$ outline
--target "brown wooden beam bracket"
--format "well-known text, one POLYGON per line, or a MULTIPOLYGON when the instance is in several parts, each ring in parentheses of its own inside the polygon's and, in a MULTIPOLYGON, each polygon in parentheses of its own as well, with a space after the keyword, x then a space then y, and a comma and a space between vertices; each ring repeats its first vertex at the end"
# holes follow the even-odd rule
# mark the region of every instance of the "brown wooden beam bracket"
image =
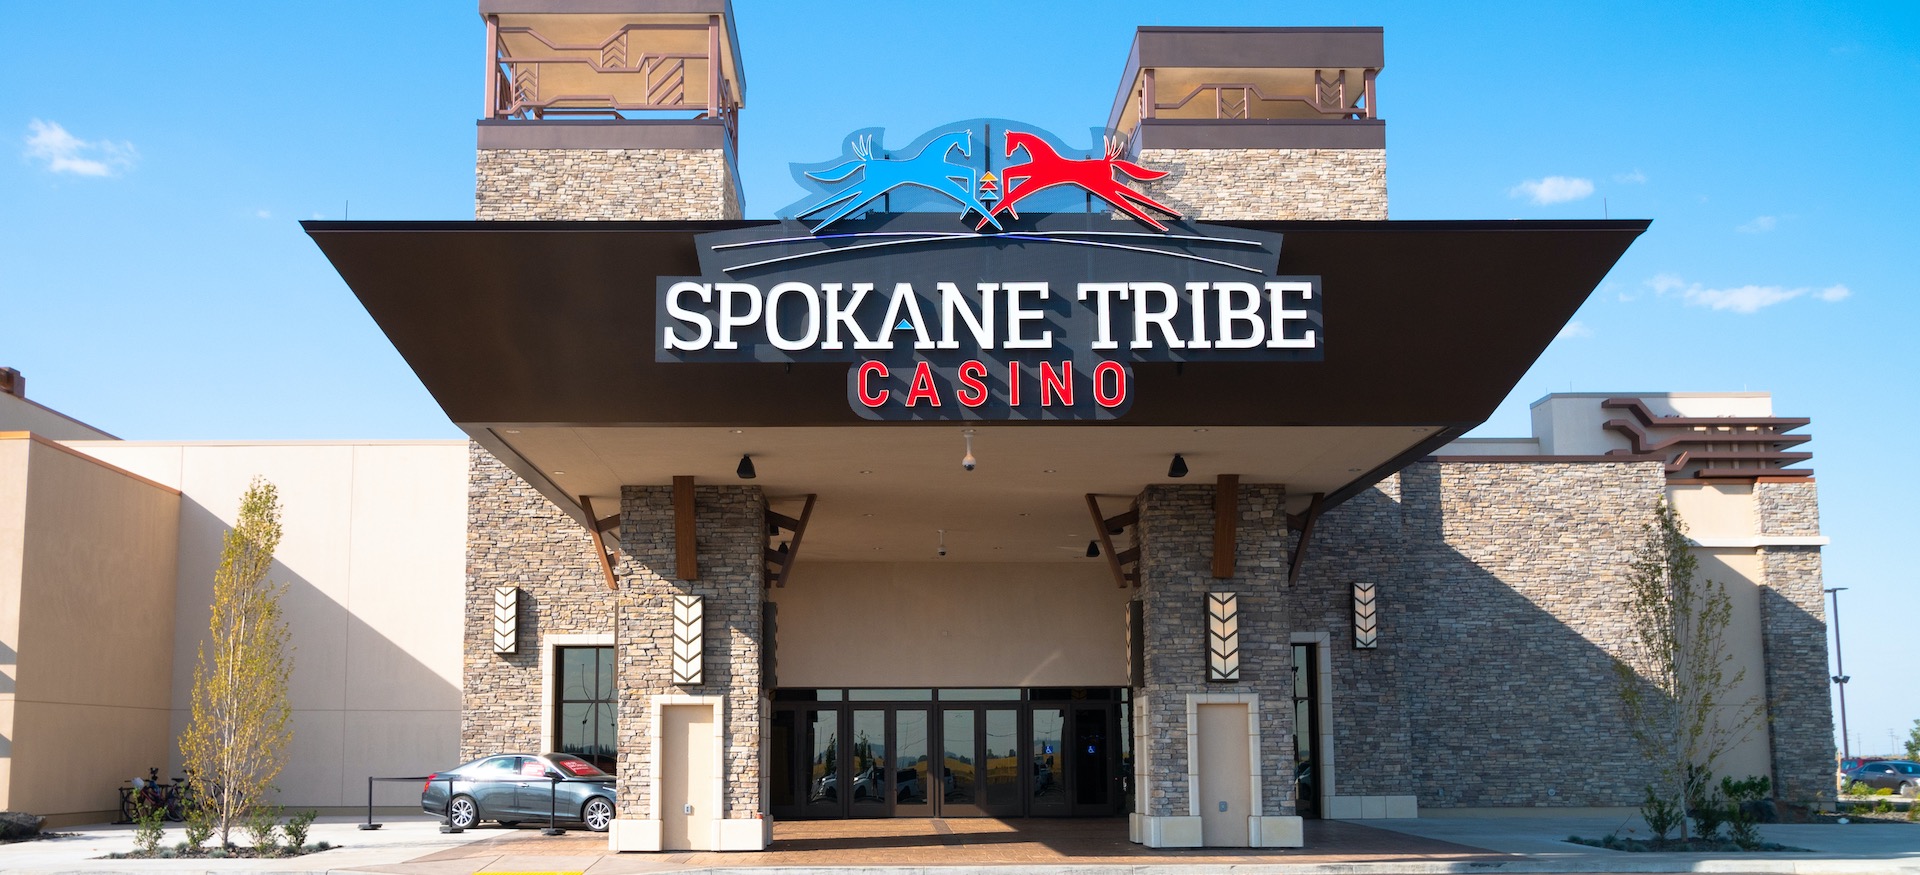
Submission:
POLYGON ((800 516, 796 519, 770 510, 765 513, 769 527, 792 532, 792 536, 785 552, 769 549, 765 551, 765 560, 768 566, 764 586, 768 588, 785 586, 800 553, 803 539, 817 495, 808 493, 800 516))
MULTIPOLYGON (((600 523, 587 527, 595 552, 603 572, 608 590, 618 590, 618 582, 609 553, 608 545, 603 534, 610 526, 603 528, 600 523)), ((582 494, 578 499, 579 505, 589 519, 593 519, 594 515, 590 498, 582 494)), ((618 521, 617 515, 611 518, 616 525, 618 521)))
POLYGON ((697 558, 695 490, 694 476, 673 476, 672 481, 672 492, 674 511, 676 578, 687 581, 697 580, 699 575, 697 558))
MULTIPOLYGON (((596 521, 594 525, 595 530, 603 533, 618 527, 620 520, 619 514, 615 514, 596 521)), ((586 507, 583 503, 583 511, 586 507)))
POLYGON ((1130 572, 1124 567, 1140 559, 1140 552, 1137 548, 1121 553, 1114 548, 1114 533, 1123 532, 1140 520, 1140 512, 1136 508, 1115 516, 1107 516, 1100 511, 1100 496, 1087 492, 1087 512, 1092 515, 1092 531, 1100 546, 1100 555, 1106 556, 1106 569, 1114 578, 1114 586, 1123 588, 1140 584, 1139 572, 1130 572))
MULTIPOLYGON (((1288 582, 1289 587, 1296 585, 1314 528, 1321 513, 1324 497, 1324 493, 1314 493, 1304 514, 1298 516, 1299 524, 1296 528, 1300 533, 1299 540, 1289 561, 1288 582)), ((1296 515, 1288 515, 1290 524, 1296 519, 1296 515)))
POLYGON ((1239 487, 1237 474, 1219 474, 1216 483, 1212 575, 1215 579, 1230 579, 1235 574, 1239 487))

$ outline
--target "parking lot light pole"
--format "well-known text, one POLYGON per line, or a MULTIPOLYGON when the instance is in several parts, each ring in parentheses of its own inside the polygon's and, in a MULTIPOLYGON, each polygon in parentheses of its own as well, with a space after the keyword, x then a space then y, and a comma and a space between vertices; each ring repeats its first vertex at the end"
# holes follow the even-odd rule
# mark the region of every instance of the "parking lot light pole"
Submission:
POLYGON ((1834 648, 1836 664, 1836 674, 1832 676, 1832 682, 1838 686, 1838 697, 1841 726, 1842 756, 1843 769, 1847 760, 1851 758, 1846 714, 1845 695, 1845 686, 1851 678, 1844 673, 1844 662, 1841 647, 1841 631, 1838 607, 1838 593, 1848 588, 1842 587, 1824 589, 1824 591, 1832 596, 1832 614, 1834 634, 1834 648))

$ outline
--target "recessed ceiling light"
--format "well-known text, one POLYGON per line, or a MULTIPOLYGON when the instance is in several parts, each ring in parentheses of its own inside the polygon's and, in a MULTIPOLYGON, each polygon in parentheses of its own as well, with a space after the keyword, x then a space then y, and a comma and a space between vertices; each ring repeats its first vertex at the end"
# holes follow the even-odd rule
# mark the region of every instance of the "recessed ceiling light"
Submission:
POLYGON ((567 473, 562 470, 557 470, 549 472, 553 475, 558 476, 564 475, 567 473))
POLYGON ((883 550, 883 548, 879 546, 876 546, 872 548, 875 551, 879 551, 883 550))
POLYGON ((858 473, 865 475, 869 475, 873 473, 872 469, 861 469, 858 473))
POLYGON ((505 433, 510 434, 520 434, 522 430, 518 429, 504 429, 505 433))
POLYGON ((1016 515, 1020 517, 1026 517, 1030 515, 1026 512, 1021 512, 1016 515))
POLYGON ((863 518, 864 517, 869 517, 869 518, 874 516, 874 514, 870 512, 866 512, 861 514, 863 518))
POLYGON ((1358 473, 1362 471, 1362 469, 1357 467, 1349 468, 1348 471, 1350 473, 1358 473))
POLYGON ((743 433, 743 429, 731 429, 729 433, 737 435, 743 433))
POLYGON ((1201 427, 1199 428, 1194 428, 1192 431, 1195 433, 1205 433, 1210 431, 1210 428, 1201 427))
POLYGON ((1053 473, 1057 473, 1057 469, 1052 468, 1043 469, 1043 473, 1051 474, 1053 473))

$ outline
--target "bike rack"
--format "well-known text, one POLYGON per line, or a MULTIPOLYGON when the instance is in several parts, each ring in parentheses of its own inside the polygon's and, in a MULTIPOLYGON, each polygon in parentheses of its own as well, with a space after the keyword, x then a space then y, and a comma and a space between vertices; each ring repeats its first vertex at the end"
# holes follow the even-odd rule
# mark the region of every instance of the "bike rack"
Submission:
MULTIPOLYGON (((433 776, 369 777, 368 782, 366 816, 366 821, 356 827, 361 830, 378 830, 384 825, 373 820, 373 790, 375 781, 397 782, 429 781, 433 776)), ((447 811, 443 809, 442 815, 444 832, 450 827, 447 811)), ((452 797, 451 790, 452 779, 449 777, 449 804, 452 797)))

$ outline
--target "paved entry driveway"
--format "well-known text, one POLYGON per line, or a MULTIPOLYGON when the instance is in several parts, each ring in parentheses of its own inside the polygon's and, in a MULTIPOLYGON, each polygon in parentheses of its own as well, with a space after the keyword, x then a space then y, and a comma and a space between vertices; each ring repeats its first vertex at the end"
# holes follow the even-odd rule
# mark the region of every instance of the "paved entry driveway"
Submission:
POLYGON ((1153 850, 1128 842, 1124 819, 969 819, 810 820, 775 824, 773 849, 756 853, 695 852, 609 855, 602 835, 569 833, 566 837, 542 837, 535 828, 501 829, 501 835, 410 861, 422 872, 523 871, 583 871, 593 875, 655 871, 677 867, 735 867, 885 865, 920 866, 1197 863, 1450 862, 1462 863, 1512 861, 1513 857, 1462 845, 1338 821, 1306 821, 1305 850, 1153 850))

